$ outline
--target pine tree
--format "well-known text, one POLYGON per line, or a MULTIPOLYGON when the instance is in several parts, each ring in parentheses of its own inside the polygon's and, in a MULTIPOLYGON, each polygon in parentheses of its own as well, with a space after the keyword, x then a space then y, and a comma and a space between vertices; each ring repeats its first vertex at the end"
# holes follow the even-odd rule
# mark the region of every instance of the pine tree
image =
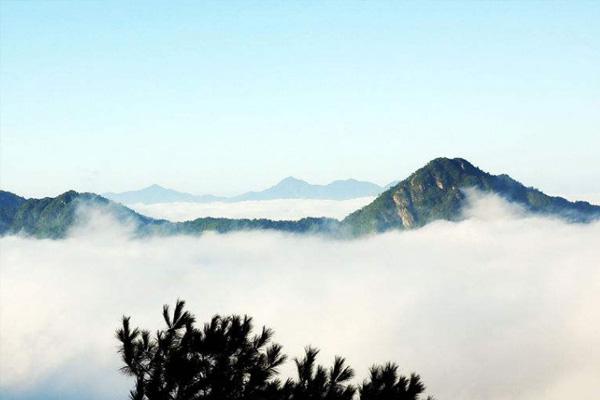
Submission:
POLYGON ((166 327, 152 336, 149 331, 130 327, 130 317, 123 317, 122 326, 115 334, 121 345, 119 351, 124 365, 121 371, 135 378, 135 386, 130 392, 131 400, 354 400, 357 396, 361 400, 419 400, 425 388, 418 375, 413 374, 408 378, 399 374, 397 365, 389 363, 384 366, 373 366, 368 379, 357 388, 350 383, 355 374, 342 357, 335 357, 332 367, 328 368, 318 365, 316 360, 319 350, 307 346, 303 359, 295 359, 297 378, 283 382, 277 378, 279 367, 287 360, 280 345, 271 342, 273 331, 263 326, 258 334, 253 333, 252 319, 247 316, 215 316, 200 329, 195 327, 195 317, 184 309, 185 303, 178 299, 172 314, 168 306, 163 307, 163 317, 166 327))

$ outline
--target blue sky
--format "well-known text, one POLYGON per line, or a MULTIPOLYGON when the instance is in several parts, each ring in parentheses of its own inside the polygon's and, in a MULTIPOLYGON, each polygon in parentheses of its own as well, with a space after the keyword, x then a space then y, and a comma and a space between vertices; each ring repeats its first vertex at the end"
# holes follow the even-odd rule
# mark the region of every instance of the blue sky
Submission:
POLYGON ((600 193, 600 2, 182 2, 5 2, 1 2, 0 47, 0 182, 2 188, 29 196, 55 195, 69 189, 99 192, 133 189, 154 183, 196 193, 230 194, 264 187, 290 174, 317 183, 350 177, 384 183, 403 177, 436 156, 462 156, 490 172, 505 173, 551 193, 600 193))

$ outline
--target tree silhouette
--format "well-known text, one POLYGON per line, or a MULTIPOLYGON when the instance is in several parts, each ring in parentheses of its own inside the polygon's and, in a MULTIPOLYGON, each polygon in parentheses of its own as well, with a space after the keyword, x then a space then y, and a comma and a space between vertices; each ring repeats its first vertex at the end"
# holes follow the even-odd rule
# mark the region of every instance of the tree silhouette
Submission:
POLYGON ((307 346, 303 359, 295 359, 297 378, 283 381, 277 378, 278 368, 287 360, 280 345, 271 343, 273 331, 264 327, 257 335, 253 333, 252 319, 247 316, 216 316, 201 329, 195 328, 195 317, 184 309, 185 302, 178 300, 172 314, 168 306, 164 306, 162 315, 167 328, 157 331, 153 338, 149 331, 130 327, 130 317, 123 317, 121 328, 116 331, 116 336, 121 344, 119 350, 124 365, 120 370, 135 378, 135 386, 130 392, 131 400, 352 400, 358 395, 361 400, 418 400, 424 388, 419 376, 413 374, 408 378, 398 375, 395 363, 372 367, 369 378, 357 388, 349 382, 355 374, 342 357, 335 357, 332 367, 328 369, 316 363, 319 350, 307 346))
POLYGON ((269 392, 278 391, 278 382, 271 380, 285 359, 278 344, 269 345, 273 332, 265 327, 258 335, 252 335, 252 319, 246 316, 215 317, 200 330, 194 327, 194 316, 183 311, 184 301, 177 301, 172 318, 168 306, 164 306, 163 315, 168 329, 157 332, 156 337, 151 340, 149 332, 130 328, 130 317, 123 317, 123 327, 117 331, 117 337, 122 344, 120 351, 124 363, 123 372, 136 376, 136 387, 131 391, 130 396, 133 400, 202 399, 258 399, 265 398, 269 392))
POLYGON ((386 400, 390 399, 399 400, 409 400, 418 399, 420 395, 424 392, 425 387, 421 380, 419 375, 413 374, 408 378, 398 374, 398 366, 392 363, 388 363, 384 366, 373 366, 370 370, 370 375, 368 380, 364 382, 360 389, 360 400, 386 400))
POLYGON ((353 369, 345 365, 345 360, 340 357, 335 357, 334 365, 328 370, 321 366, 316 364, 316 358, 319 351, 311 347, 305 348, 305 355, 303 359, 295 359, 298 377, 298 381, 288 380, 281 390, 281 399, 298 399, 315 400, 319 399, 334 400, 351 400, 356 392, 355 388, 347 383, 354 375, 353 369))

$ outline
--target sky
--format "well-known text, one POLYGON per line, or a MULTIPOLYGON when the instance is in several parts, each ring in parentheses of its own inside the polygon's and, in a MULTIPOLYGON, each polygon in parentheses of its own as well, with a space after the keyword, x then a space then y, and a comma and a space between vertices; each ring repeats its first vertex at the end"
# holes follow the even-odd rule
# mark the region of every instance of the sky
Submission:
POLYGON ((69 189, 98 192, 129 190, 155 184, 194 193, 233 194, 263 188, 290 174, 317 184, 350 177, 385 184, 404 177, 436 156, 461 156, 492 173, 505 173, 551 194, 600 194, 600 3, 596 2, 162 2, 64 2, 2 1, 0 5, 0 187, 27 196, 56 195, 69 189))

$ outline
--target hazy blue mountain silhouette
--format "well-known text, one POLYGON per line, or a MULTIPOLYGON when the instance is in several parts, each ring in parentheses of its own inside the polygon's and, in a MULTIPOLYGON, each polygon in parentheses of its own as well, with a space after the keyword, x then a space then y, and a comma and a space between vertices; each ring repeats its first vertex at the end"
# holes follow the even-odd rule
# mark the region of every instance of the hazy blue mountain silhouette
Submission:
POLYGON ((326 185, 317 185, 292 177, 288 177, 273 186, 261 191, 252 191, 239 195, 231 197, 208 195, 196 195, 165 188, 158 185, 152 185, 142 189, 118 193, 110 192, 101 194, 106 198, 124 204, 132 204, 139 203, 148 204, 178 202, 212 202, 217 201, 230 202, 284 199, 317 199, 344 200, 363 197, 375 196, 382 192, 383 188, 373 183, 351 179, 343 180, 337 180, 326 185))
POLYGON ((210 195, 196 195, 169 189, 155 184, 142 189, 118 193, 110 192, 101 194, 102 196, 114 201, 126 204, 133 204, 137 203, 150 204, 160 203, 181 202, 208 202, 225 200, 225 197, 222 197, 210 195))
POLYGON ((360 181, 352 179, 334 181, 326 185, 317 185, 292 177, 287 177, 275 185, 262 191, 254 192, 249 192, 238 196, 232 197, 229 201, 265 200, 282 199, 320 199, 343 200, 362 197, 375 196, 382 192, 382 187, 370 182, 360 181))

